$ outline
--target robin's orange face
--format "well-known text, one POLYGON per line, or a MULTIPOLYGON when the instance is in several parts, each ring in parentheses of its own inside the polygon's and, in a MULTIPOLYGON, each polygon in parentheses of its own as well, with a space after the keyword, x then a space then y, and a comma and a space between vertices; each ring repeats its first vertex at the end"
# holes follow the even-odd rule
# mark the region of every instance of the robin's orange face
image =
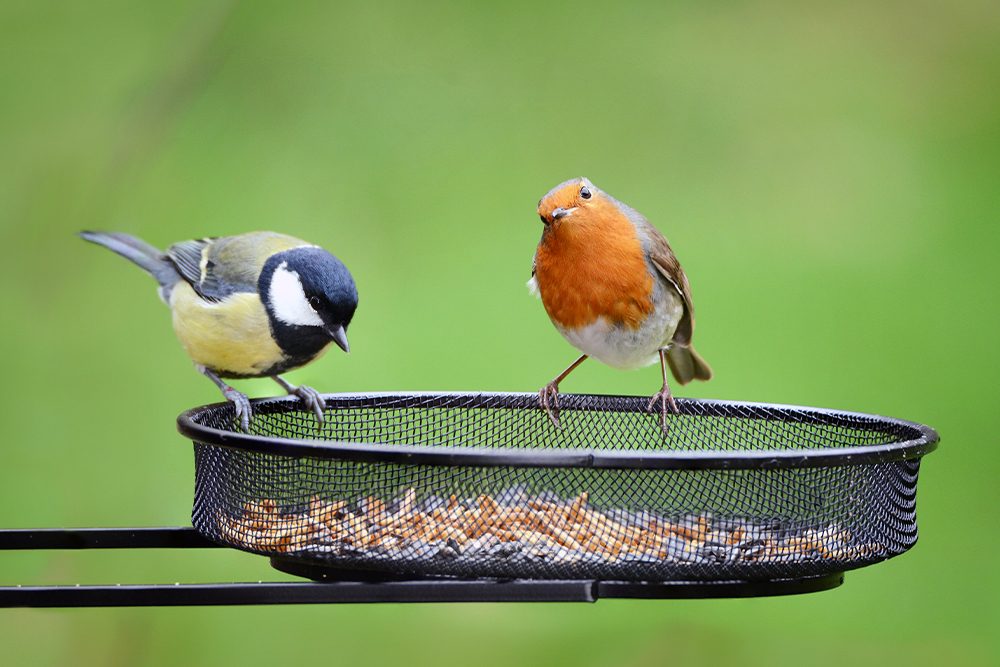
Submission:
POLYGON ((565 182, 552 189, 538 202, 538 213, 543 223, 549 225, 557 221, 570 217, 574 214, 587 212, 597 204, 599 191, 585 178, 577 178, 565 182))

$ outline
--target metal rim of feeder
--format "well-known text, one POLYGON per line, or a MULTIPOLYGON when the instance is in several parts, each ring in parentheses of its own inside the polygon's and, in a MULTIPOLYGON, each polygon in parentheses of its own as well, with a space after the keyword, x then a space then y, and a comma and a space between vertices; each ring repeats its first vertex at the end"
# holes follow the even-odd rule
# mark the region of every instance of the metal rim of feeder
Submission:
MULTIPOLYGON (((704 399, 676 399, 680 415, 806 423, 879 432, 906 432, 909 438, 880 444, 842 447, 770 450, 608 450, 574 447, 535 448, 521 447, 487 448, 444 445, 393 445, 385 443, 291 438, 255 435, 207 426, 199 421, 222 410, 232 410, 231 403, 217 403, 187 410, 176 419, 179 432, 196 442, 260 453, 365 462, 452 466, 690 470, 719 469, 778 469, 870 464, 914 460, 936 449, 940 437, 934 429, 915 422, 873 414, 793 405, 704 399)), ((414 401, 413 405, 390 404, 387 408, 515 409, 540 411, 535 393, 443 392, 372 392, 322 394, 330 415, 341 403, 354 402, 345 407, 379 409, 379 402, 414 401), (463 399, 469 404, 454 405, 463 399)), ((571 394, 560 395, 561 411, 644 412, 648 397, 571 394)), ((305 412, 296 396, 251 400, 255 413, 305 412)))

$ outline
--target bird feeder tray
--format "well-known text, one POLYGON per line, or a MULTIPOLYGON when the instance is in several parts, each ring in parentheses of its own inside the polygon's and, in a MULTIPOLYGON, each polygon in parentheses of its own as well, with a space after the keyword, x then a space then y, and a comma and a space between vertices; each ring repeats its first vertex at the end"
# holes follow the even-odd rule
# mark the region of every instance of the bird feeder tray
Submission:
POLYGON ((215 543, 270 557, 275 568, 317 580, 468 579, 720 583, 826 579, 903 553, 917 542, 916 492, 920 458, 937 447, 938 435, 927 426, 888 417, 814 408, 725 401, 680 399, 664 430, 642 396, 561 395, 559 428, 538 405, 537 394, 460 393, 327 394, 323 424, 294 397, 256 400, 249 433, 240 432, 231 403, 193 409, 178 417, 178 429, 194 442, 196 483, 192 522, 197 532, 215 543))

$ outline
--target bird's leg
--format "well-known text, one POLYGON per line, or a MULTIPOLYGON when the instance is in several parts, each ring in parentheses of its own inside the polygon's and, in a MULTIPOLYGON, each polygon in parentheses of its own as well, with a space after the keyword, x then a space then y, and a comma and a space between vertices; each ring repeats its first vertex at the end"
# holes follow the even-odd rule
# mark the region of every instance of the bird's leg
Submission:
POLYGON ((669 411, 678 414, 678 408, 669 388, 668 380, 666 354, 666 350, 662 349, 659 352, 663 382, 661 390, 653 395, 647 407, 647 411, 652 411, 655 403, 660 401, 660 424, 664 434, 668 431, 666 418, 669 411))
POLYGON ((554 426, 560 427, 558 416, 559 412, 558 391, 559 384, 581 363, 589 356, 585 354, 582 355, 560 374, 539 391, 540 405, 547 413, 554 426))
POLYGON ((315 414, 317 422, 321 425, 324 423, 324 411, 326 404, 319 392, 312 388, 304 385, 298 386, 292 385, 279 376, 276 375, 271 378, 282 387, 288 394, 298 396, 308 410, 310 410, 315 414))
POLYGON ((240 423, 241 427, 244 432, 249 432, 249 423, 252 415, 252 411, 248 397, 225 383, 216 373, 201 365, 196 365, 196 369, 212 381, 221 391, 224 397, 229 401, 233 403, 236 416, 240 423))

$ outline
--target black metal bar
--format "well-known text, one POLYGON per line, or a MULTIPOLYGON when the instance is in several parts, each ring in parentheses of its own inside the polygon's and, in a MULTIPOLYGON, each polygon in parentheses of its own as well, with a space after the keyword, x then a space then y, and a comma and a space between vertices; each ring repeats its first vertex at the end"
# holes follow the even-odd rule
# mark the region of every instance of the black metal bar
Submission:
MULTIPOLYGON (((231 404, 219 403, 192 409, 181 414, 176 421, 179 432, 196 442, 263 453, 369 462, 437 465, 601 468, 624 469, 745 469, 819 467, 916 459, 936 449, 939 439, 937 432, 925 425, 885 416, 791 405, 693 399, 676 399, 681 414, 695 415, 713 411, 723 412, 751 408, 768 411, 768 418, 788 422, 792 413, 796 420, 843 425, 880 431, 895 427, 907 429, 914 437, 906 440, 874 445, 823 449, 718 451, 676 450, 611 451, 596 449, 549 449, 517 448, 498 449, 463 447, 388 445, 379 443, 310 440, 254 435, 210 427, 198 421, 208 412, 231 409, 231 404)), ((415 393, 325 394, 326 406, 335 408, 337 401, 421 400, 421 408, 449 405, 449 401, 465 398, 498 403, 490 407, 537 410, 537 395, 522 393, 415 393)), ((608 404, 587 408, 617 411, 643 411, 648 398, 625 396, 591 396, 563 394, 560 399, 564 411, 573 410, 576 398, 603 399, 608 404)), ((251 400, 255 412, 268 413, 302 409, 298 398, 276 397, 251 400)))
POLYGON ((143 527, 141 528, 90 528, 68 529, 14 529, 0 530, 0 550, 59 549, 118 549, 141 548, 219 548, 219 545, 203 537, 191 527, 143 527))
POLYGON ((459 602, 594 602, 594 584, 589 581, 522 581, 500 582, 460 581, 411 581, 379 583, 343 582, 333 583, 268 582, 254 583, 150 585, 127 585, 0 587, 0 607, 121 607, 154 606, 255 605, 290 604, 459 602))
MULTIPOLYGON (((0 586, 0 607, 114 607, 352 603, 487 602, 593 602, 601 598, 656 599, 681 599, 770 596, 817 592, 841 585, 843 573, 822 576, 768 581, 615 582, 586 580, 491 580, 429 579, 399 580, 369 581, 278 582, 195 584, 167 584, 16 586, 0 586)), ((0 550, 134 548, 219 548, 189 527, 161 527, 157 528, 117 528, 0 530, 0 550)), ((313 571, 301 564, 298 571, 280 562, 272 563, 279 569, 317 578, 328 576, 329 572, 313 571)), ((351 577, 350 571, 338 571, 338 576, 351 577)))
POLYGON ((49 586, 0 587, 0 607, 109 607, 254 605, 354 603, 558 602, 594 602, 600 599, 698 599, 772 596, 817 592, 837 587, 844 581, 842 573, 801 579, 752 582, 676 582, 656 583, 538 580, 494 581, 433 580, 421 581, 305 583, 299 582, 270 582, 214 584, 49 586))

